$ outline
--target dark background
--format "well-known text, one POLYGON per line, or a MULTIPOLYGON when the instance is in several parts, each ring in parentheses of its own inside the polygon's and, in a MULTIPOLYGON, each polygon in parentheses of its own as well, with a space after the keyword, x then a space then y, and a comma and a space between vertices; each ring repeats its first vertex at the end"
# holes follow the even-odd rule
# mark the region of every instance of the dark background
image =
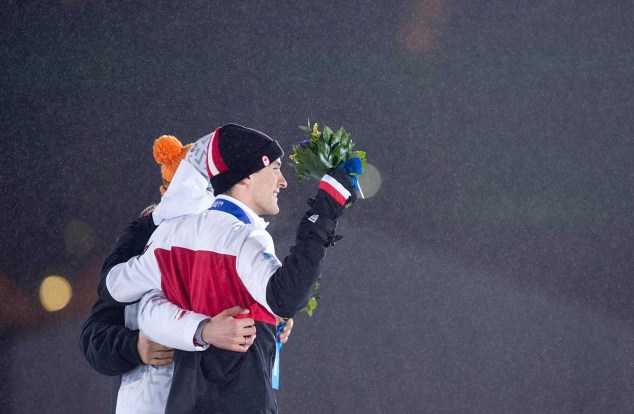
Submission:
MULTIPOLYGON (((0 8, 2 135, 0 146, 7 162, 0 170, 0 204, 5 215, 0 225, 0 372, 0 412, 106 412, 109 380, 92 370, 79 351, 79 330, 96 296, 99 267, 110 246, 129 221, 159 196, 160 174, 151 152, 154 138, 171 133, 188 144, 228 121, 256 128, 279 140, 287 153, 303 136, 297 126, 309 120, 347 129, 383 179, 377 195, 357 203, 340 221, 342 241, 328 253, 320 304, 312 318, 299 314, 290 342, 283 350, 279 405, 281 413, 495 413, 634 413, 633 151, 634 119, 634 3, 630 1, 493 1, 425 0, 397 2, 235 2, 195 1, 186 3, 63 0, 44 2, 7 2, 0 8), (73 298, 66 309, 47 314, 37 300, 38 285, 47 274, 63 275, 73 286, 73 298)), ((279 256, 286 256, 306 198, 314 193, 315 182, 298 183, 288 162, 283 167, 290 186, 280 197, 281 213, 270 221, 279 256)), ((379 185, 369 177, 366 186, 379 185)))

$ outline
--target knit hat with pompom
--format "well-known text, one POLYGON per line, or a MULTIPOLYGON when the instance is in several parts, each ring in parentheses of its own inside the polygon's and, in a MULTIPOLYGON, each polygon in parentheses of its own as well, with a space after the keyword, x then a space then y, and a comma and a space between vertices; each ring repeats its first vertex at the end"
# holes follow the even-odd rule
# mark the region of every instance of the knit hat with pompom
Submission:
POLYGON ((192 146, 192 144, 182 145, 181 141, 175 137, 170 135, 163 135, 154 142, 153 153, 156 162, 161 165, 162 184, 159 189, 162 195, 166 192, 180 163, 185 157, 192 146))

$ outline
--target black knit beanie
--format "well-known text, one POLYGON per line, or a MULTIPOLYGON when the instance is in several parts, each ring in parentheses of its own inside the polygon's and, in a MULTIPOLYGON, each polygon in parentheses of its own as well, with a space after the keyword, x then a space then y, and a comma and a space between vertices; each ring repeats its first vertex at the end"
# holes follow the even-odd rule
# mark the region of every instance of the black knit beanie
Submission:
POLYGON ((283 151, 277 142, 261 132, 235 124, 227 124, 215 130, 210 140, 207 155, 207 168, 213 189, 216 196, 225 192, 243 179, 267 166, 272 162, 283 156, 283 151))

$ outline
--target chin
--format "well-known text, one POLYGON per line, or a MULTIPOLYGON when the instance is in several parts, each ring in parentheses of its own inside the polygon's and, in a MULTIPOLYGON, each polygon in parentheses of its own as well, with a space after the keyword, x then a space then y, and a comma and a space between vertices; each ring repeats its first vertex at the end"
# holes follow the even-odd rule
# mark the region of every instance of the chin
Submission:
POLYGON ((279 213, 279 207, 277 205, 273 205, 275 206, 272 206, 268 213, 268 215, 275 215, 279 213))

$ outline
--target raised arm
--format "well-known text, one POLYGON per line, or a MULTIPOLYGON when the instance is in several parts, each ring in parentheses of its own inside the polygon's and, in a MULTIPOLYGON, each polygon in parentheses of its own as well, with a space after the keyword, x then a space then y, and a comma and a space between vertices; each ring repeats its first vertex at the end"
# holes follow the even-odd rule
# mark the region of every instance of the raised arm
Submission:
POLYGON ((313 286, 321 272, 322 261, 329 246, 333 245, 337 239, 335 232, 337 221, 346 207, 357 199, 350 175, 343 169, 337 168, 329 171, 320 182, 317 196, 309 201, 310 207, 299 223, 294 246, 290 248, 290 253, 281 264, 275 257, 272 241, 268 233, 255 231, 245 241, 237 264, 239 273, 245 285, 254 299, 280 317, 287 318, 292 317, 305 306, 313 286))

